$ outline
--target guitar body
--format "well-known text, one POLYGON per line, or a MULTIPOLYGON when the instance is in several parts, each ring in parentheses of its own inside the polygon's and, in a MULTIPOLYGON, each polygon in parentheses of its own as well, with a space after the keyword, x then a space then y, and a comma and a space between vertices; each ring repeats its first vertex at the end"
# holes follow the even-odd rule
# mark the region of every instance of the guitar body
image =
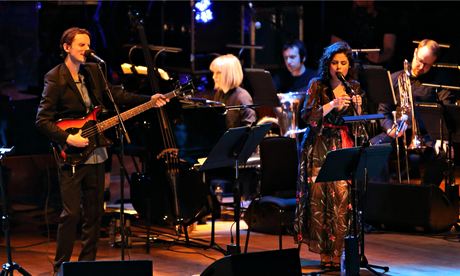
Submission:
MULTIPOLYGON (((83 163, 87 160, 89 156, 97 147, 101 147, 109 145, 111 143, 101 134, 107 129, 118 125, 119 120, 125 121, 133 117, 154 107, 156 107, 154 101, 150 100, 140 105, 123 112, 118 116, 114 116, 101 122, 98 122, 97 118, 102 108, 97 107, 83 118, 73 119, 62 119, 57 121, 56 125, 63 130, 71 134, 75 134, 82 130, 82 137, 88 138, 89 142, 88 146, 84 148, 77 148, 66 145, 56 145, 62 162, 69 165, 75 166, 83 163)), ((174 90, 163 95, 164 96, 169 99, 178 96, 183 96, 188 86, 194 86, 190 81, 184 87, 180 86, 174 90)), ((193 92, 193 90, 188 88, 189 92, 193 92)))
POLYGON ((74 166, 85 162, 93 151, 98 147, 102 147, 110 145, 110 143, 97 129, 97 117, 100 112, 100 107, 97 107, 83 118, 71 119, 61 119, 55 123, 58 127, 70 134, 75 134, 82 130, 82 136, 88 138, 89 142, 88 146, 83 148, 74 147, 67 144, 63 145, 55 145, 55 147, 59 153, 60 161, 66 164, 74 166), (92 135, 85 135, 86 132, 92 135))

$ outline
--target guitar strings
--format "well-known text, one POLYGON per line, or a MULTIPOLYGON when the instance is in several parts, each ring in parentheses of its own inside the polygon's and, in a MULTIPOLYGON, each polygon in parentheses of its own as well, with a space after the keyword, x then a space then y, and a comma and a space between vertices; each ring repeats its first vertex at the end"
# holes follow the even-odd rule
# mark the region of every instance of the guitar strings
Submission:
MULTIPOLYGON (((93 136, 100 132, 98 126, 99 125, 105 122, 118 121, 118 117, 113 117, 101 123, 97 123, 97 124, 82 130, 82 136, 86 138, 89 137, 93 136)), ((162 135, 165 141, 167 141, 165 144, 169 145, 174 148, 175 147, 175 143, 171 132, 167 133, 164 133, 164 128, 162 128, 162 135)), ((145 111, 152 108, 153 106, 153 102, 149 101, 139 106, 141 112, 145 111)), ((176 96, 176 93, 181 92, 185 92, 182 87, 181 89, 177 89, 165 94, 166 97, 169 98, 176 96)), ((128 114, 133 111, 132 110, 128 110, 128 111, 121 113, 123 114, 125 113, 128 114)), ((162 125, 166 125, 166 122, 162 124, 162 125)), ((188 83, 185 87, 189 86, 189 84, 188 83)), ((133 116, 126 118, 128 119, 132 117, 133 116)), ((140 113, 136 113, 133 115, 135 115, 140 113)), ((169 124, 168 122, 168 126, 169 128, 169 124)))
MULTIPOLYGON (((112 122, 118 121, 118 118, 115 116, 103 122, 98 123, 83 130, 82 132, 82 136, 85 137, 90 137, 100 132, 99 129, 98 125, 105 124, 103 123, 107 123, 111 126, 112 122)), ((139 106, 138 107, 137 109, 142 110, 139 112, 142 112, 149 109, 153 107, 153 103, 149 101, 139 106)), ((122 115, 130 115, 130 113, 134 113, 134 115, 138 114, 140 113, 135 113, 131 111, 133 110, 130 110, 123 112, 122 115)), ((126 119, 133 117, 131 116, 126 119)))

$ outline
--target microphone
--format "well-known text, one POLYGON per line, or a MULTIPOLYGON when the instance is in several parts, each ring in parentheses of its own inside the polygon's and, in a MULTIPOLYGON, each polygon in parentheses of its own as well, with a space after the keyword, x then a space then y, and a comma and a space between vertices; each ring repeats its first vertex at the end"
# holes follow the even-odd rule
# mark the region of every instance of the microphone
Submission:
POLYGON ((403 114, 401 117, 401 119, 398 125, 396 132, 396 134, 398 134, 404 125, 404 123, 408 120, 408 116, 407 114, 403 114))
POLYGON ((105 61, 99 57, 95 54, 94 50, 93 50, 90 49, 85 51, 84 55, 87 59, 89 58, 94 60, 99 63, 104 63, 105 65, 105 61))
POLYGON ((336 72, 336 74, 337 78, 341 81, 346 88, 349 89, 352 94, 356 94, 355 93, 351 87, 350 83, 345 79, 344 75, 340 72, 336 72))

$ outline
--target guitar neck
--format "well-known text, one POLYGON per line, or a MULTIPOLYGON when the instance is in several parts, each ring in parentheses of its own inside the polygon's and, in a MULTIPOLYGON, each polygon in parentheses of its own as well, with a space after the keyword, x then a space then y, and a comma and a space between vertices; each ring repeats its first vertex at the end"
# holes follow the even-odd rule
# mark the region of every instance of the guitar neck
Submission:
MULTIPOLYGON (((153 100, 151 100, 147 102, 128 110, 121 113, 120 116, 123 121, 125 121, 156 106, 153 100)), ((97 124, 97 128, 99 132, 102 132, 118 124, 118 116, 114 116, 110 118, 97 124)), ((174 90, 170 92, 163 95, 169 99, 174 98, 177 94, 177 90, 174 90)))

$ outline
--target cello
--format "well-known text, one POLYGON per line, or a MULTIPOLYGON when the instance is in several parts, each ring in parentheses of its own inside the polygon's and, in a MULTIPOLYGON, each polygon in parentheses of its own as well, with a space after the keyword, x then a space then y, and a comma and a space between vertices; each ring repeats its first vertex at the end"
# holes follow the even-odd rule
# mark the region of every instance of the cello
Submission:
MULTIPOLYGON (((131 179, 131 197, 132 203, 138 214, 152 224, 169 227, 173 227, 177 234, 184 232, 188 241, 187 227, 211 212, 208 202, 208 196, 209 192, 196 171, 190 169, 190 166, 179 158, 179 152, 168 115, 164 108, 155 109, 159 128, 161 133, 162 149, 149 160, 150 163, 146 172, 134 174, 131 179)), ((150 85, 157 92, 159 88, 157 75, 158 70, 154 65, 142 22, 138 17, 130 11, 129 16, 132 23, 138 31, 144 57, 147 67, 147 74, 150 85)))

